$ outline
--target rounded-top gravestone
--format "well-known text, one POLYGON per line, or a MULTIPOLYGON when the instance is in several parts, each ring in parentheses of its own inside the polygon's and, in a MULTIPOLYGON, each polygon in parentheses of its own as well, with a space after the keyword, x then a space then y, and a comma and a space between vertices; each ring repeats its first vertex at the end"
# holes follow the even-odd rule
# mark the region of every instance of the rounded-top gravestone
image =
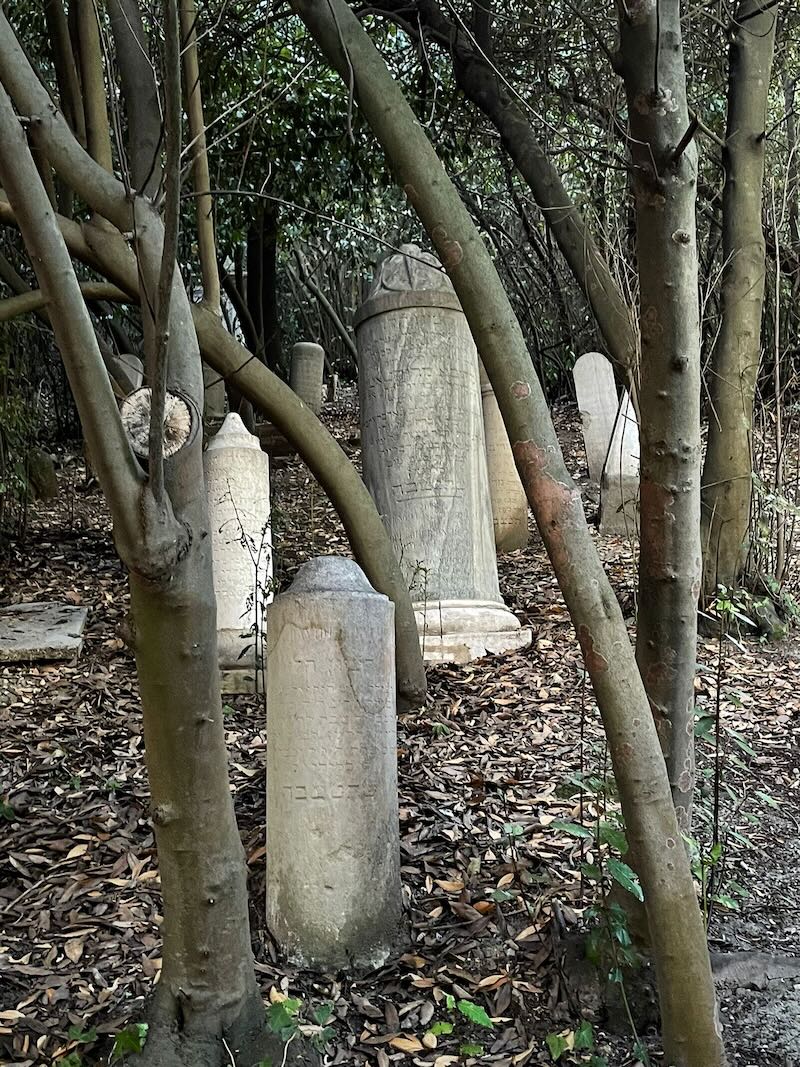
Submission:
POLYGON ((321 408, 325 357, 324 350, 321 345, 310 342, 301 342, 294 345, 291 352, 290 373, 290 386, 297 395, 313 412, 318 414, 321 408))
POLYGON ((485 654, 519 648, 531 639, 500 597, 487 472, 477 353, 466 319, 450 282, 435 257, 410 244, 381 262, 367 299, 356 315, 363 471, 366 483, 385 523, 412 593, 425 658, 429 661, 464 662, 485 654))
POLYGON ((495 395, 482 364, 480 368, 482 407, 489 486, 496 548, 498 552, 509 552, 526 547, 528 540, 528 503, 516 466, 503 418, 495 395))
POLYGON ((356 563, 344 558, 320 557, 302 565, 290 589, 277 597, 267 612, 267 919, 270 930, 289 958, 304 965, 328 971, 355 966, 377 967, 387 958, 397 935, 401 906, 394 657, 394 608, 388 598, 373 589, 356 563))

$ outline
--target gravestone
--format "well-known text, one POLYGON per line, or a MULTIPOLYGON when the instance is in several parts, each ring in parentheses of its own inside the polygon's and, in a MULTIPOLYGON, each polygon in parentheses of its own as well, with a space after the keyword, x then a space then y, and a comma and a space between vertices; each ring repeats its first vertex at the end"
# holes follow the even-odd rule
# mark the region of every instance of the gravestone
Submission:
POLYGON ((291 961, 326 971, 356 967, 376 968, 387 958, 397 933, 401 908, 394 657, 394 608, 388 598, 376 592, 353 560, 324 556, 303 564, 289 590, 276 598, 267 613, 267 924, 291 961))
POLYGON ((88 608, 53 602, 25 603, 0 608, 0 662, 11 662, 69 660, 78 655, 82 647, 84 630, 88 613, 88 608))
POLYGON ((33 491, 34 496, 38 499, 48 501, 56 498, 58 494, 58 480, 53 457, 42 449, 34 447, 30 449, 26 457, 26 473, 28 482, 33 491))
POLYGON ((489 486, 496 550, 502 553, 524 548, 528 541, 528 505, 526 495, 521 483, 505 426, 494 392, 482 364, 480 365, 481 393, 485 443, 489 486))
POLYGON ((637 418, 628 392, 624 391, 615 423, 601 482, 600 528, 602 533, 625 537, 636 536, 638 532, 638 515, 640 448, 637 418))
POLYGON ((380 264, 369 295, 355 317, 358 353, 363 476, 383 519, 412 594, 424 658, 430 662, 461 662, 522 647, 530 642, 530 635, 503 603, 499 590, 481 409, 477 352, 456 294, 436 258, 407 244, 380 264))
POLYGON ((600 483, 616 419, 619 403, 612 365, 608 359, 600 353, 591 352, 583 355, 576 361, 573 372, 578 407, 580 414, 590 481, 600 483))
POLYGON ((325 355, 322 346, 309 342, 302 342, 294 345, 291 352, 290 375, 290 386, 297 396, 317 415, 321 409, 325 355))
POLYGON ((339 376, 337 372, 332 372, 328 378, 327 383, 327 400, 330 402, 335 402, 338 394, 339 376))
POLYGON ((218 650, 223 692, 230 693, 263 691, 263 634, 266 605, 271 598, 272 558, 269 486, 269 459, 260 447, 258 438, 248 432, 238 414, 230 412, 204 452, 204 466, 212 541, 214 584, 217 607, 218 650))

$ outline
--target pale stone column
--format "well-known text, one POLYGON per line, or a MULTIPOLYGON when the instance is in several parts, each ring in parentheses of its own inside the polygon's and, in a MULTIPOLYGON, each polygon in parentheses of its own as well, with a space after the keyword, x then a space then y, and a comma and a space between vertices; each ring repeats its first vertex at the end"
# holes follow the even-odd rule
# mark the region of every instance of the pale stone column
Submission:
POLYGON ((592 352, 583 355, 576 361, 573 372, 578 407, 581 417, 584 442, 590 481, 600 482, 616 420, 619 403, 612 365, 608 359, 600 353, 592 352))
POLYGON ((607 458, 601 481, 601 495, 600 528, 602 533, 624 537, 634 537, 638 536, 640 447, 638 423, 628 392, 624 391, 615 423, 607 458))
POLYGON ((294 345, 291 352, 290 375, 290 385, 292 389, 309 408, 317 414, 321 410, 324 367, 324 349, 320 345, 309 342, 301 342, 294 345))
POLYGON ((272 552, 270 523, 269 462, 256 437, 248 432, 238 414, 230 412, 203 454, 212 541, 214 584, 217 607, 218 650, 224 693, 251 692, 257 687, 263 691, 263 676, 257 686, 257 676, 263 672, 263 635, 266 605, 272 598, 272 552))
POLYGON ((363 474, 385 524, 412 593, 425 660, 432 662, 466 662, 490 652, 504 652, 530 643, 530 634, 504 605, 499 593, 480 399, 477 353, 465 317, 447 276, 434 257, 409 244, 381 263, 369 295, 355 317, 358 352, 363 474))
POLYGON ((388 598, 376 592, 353 560, 321 556, 303 565, 289 590, 275 599, 267 614, 267 922, 270 930, 290 960, 326 971, 379 966, 387 958, 397 934, 401 909, 399 826, 397 789, 394 651, 394 608, 388 598))
POLYGON ((526 495, 521 483, 506 430, 496 397, 482 363, 480 365, 481 395, 488 477, 496 550, 502 553, 524 548, 528 541, 528 504, 526 495))

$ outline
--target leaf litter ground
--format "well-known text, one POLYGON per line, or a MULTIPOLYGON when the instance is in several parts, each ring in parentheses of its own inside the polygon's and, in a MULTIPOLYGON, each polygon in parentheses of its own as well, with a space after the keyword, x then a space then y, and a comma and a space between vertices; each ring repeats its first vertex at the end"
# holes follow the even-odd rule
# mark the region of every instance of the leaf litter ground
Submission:
MULTIPOLYGON (((285 994, 301 999, 306 1020, 324 1003, 332 1006, 326 1062, 380 1065, 543 1064, 552 1062, 547 1034, 574 1041, 584 1017, 593 1020, 596 1051, 613 1067, 637 1063, 631 1033, 610 1034, 592 1014, 594 1003, 565 974, 564 940, 580 930, 596 892, 580 872, 594 846, 557 828, 563 821, 594 823, 597 798, 577 785, 580 775, 603 774, 608 765, 597 713, 569 621, 536 532, 528 549, 499 560, 504 599, 534 633, 533 646, 517 654, 431 670, 426 708, 399 716, 400 817, 406 925, 403 942, 385 968, 362 977, 311 975, 282 964, 263 922, 265 716, 262 697, 227 698, 226 719, 233 792, 250 873, 254 951, 266 1002, 285 994)), ((161 967, 159 882, 145 773, 137 686, 132 659, 121 637, 127 606, 126 576, 113 551, 106 512, 97 489, 85 490, 82 464, 64 455, 59 502, 32 508, 26 538, 5 544, 0 576, 0 603, 55 598, 90 607, 84 650, 77 663, 0 668, 0 1063, 49 1064, 76 1052, 84 1064, 107 1063, 114 1033, 139 1020, 161 967)), ((800 654, 791 638, 779 646, 725 644, 722 671, 716 641, 700 642, 697 705, 710 716, 721 707, 721 822, 725 847, 715 875, 717 892, 739 908, 714 906, 709 941, 714 952, 745 952, 743 968, 726 974, 720 989, 727 1043, 733 1067, 787 1067, 800 1063, 799 974, 770 963, 772 956, 800 956, 798 846, 800 654)), ((345 534, 322 493, 295 457, 273 463, 275 574, 284 588, 302 561, 316 554, 348 552, 345 534)), ((633 615, 635 582, 631 545, 597 539, 614 587, 628 617, 633 615)), ((359 458, 352 393, 325 410, 328 423, 350 455, 359 458)), ((558 412, 559 432, 575 476, 584 477, 573 411, 558 412)), ((708 844, 713 785, 702 777, 697 835, 708 844)), ((698 744, 700 774, 710 775, 714 759, 714 729, 698 744)), ((588 1053, 564 1052, 559 1063, 588 1062, 588 1053)))

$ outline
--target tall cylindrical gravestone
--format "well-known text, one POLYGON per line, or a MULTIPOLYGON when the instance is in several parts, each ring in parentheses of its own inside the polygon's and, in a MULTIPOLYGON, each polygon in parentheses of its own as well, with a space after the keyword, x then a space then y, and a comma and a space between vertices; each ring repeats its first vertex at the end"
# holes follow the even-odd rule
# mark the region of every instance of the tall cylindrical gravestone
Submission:
POLYGON ((262 640, 266 605, 271 599, 272 553, 270 519, 269 461, 255 436, 249 433, 238 414, 230 413, 209 443, 203 458, 212 538, 214 585, 217 607, 218 649, 223 691, 228 693, 251 692, 256 688, 256 673, 261 670, 263 657, 262 640))
POLYGON ((499 588, 487 472, 477 353, 464 315, 451 284, 435 258, 410 244, 381 263, 368 297, 356 316, 359 374, 363 476, 387 528, 412 594, 426 661, 465 662, 489 652, 502 652, 528 644, 530 637, 502 601, 499 588))
POLYGON ((290 387, 313 412, 317 413, 321 410, 324 367, 324 349, 319 344, 308 342, 301 342, 294 345, 291 352, 290 373, 290 387))
POLYGON ((378 966, 387 958, 397 933, 401 907, 399 832, 397 789, 393 604, 371 587, 360 568, 352 560, 323 556, 303 565, 289 590, 275 599, 267 614, 267 923, 287 957, 303 965, 324 970, 378 966))
POLYGON ((505 426, 493 389, 482 364, 480 368, 482 407, 490 496, 496 548, 498 552, 508 552, 526 547, 528 539, 528 505, 526 495, 521 483, 505 426))

